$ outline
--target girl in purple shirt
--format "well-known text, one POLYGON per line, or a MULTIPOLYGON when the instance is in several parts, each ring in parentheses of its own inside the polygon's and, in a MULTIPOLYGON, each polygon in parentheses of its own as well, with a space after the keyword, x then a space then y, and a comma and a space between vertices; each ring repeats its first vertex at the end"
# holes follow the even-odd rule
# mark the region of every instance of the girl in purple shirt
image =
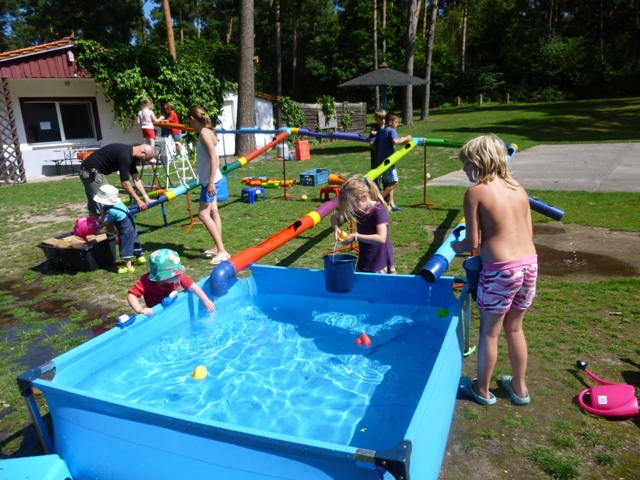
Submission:
POLYGON ((355 176, 348 179, 342 184, 339 200, 338 212, 331 217, 331 224, 334 231, 334 239, 347 245, 353 242, 358 242, 359 255, 356 270, 362 272, 396 274, 393 250, 389 235, 389 222, 388 209, 375 183, 365 177, 355 176), (339 225, 348 219, 357 219, 357 232, 349 234, 341 240, 341 231, 339 225))

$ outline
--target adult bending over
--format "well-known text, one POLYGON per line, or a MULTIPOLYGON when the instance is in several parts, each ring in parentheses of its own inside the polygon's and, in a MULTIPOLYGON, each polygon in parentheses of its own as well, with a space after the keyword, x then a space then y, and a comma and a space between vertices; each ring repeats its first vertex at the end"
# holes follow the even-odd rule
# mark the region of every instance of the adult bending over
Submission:
POLYGON ((121 184, 129 196, 133 199, 140 210, 146 210, 147 204, 150 200, 139 177, 136 167, 136 162, 152 161, 154 157, 155 151, 149 144, 133 145, 114 143, 105 146, 94 152, 82 162, 79 176, 84 187, 88 202, 89 216, 98 218, 101 214, 101 208, 94 200, 101 186, 108 184, 105 176, 112 173, 119 172, 121 184), (135 185, 142 198, 136 194, 131 183, 132 178, 135 185))
POLYGON ((464 199, 464 210, 466 225, 466 235, 463 241, 453 242, 451 248, 457 253, 475 250, 481 244, 481 256, 483 264, 476 300, 480 313, 480 330, 476 381, 463 377, 460 388, 482 405, 493 405, 497 398, 488 390, 497 359, 498 337, 504 325, 512 376, 506 375, 501 378, 501 383, 515 404, 521 405, 529 403, 530 399, 525 382, 528 354, 523 328, 524 314, 534 300, 538 268, 536 251, 532 237, 532 223, 528 197, 524 189, 512 176, 504 143, 497 136, 485 135, 469 141, 461 150, 459 156, 464 165, 463 170, 474 185, 467 190, 464 199))

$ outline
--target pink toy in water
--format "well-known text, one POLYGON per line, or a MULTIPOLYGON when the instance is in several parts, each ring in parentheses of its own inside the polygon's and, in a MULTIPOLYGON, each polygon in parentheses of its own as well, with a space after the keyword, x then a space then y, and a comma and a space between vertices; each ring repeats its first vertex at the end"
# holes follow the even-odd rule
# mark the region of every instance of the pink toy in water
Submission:
POLYGON ((589 388, 581 392, 578 396, 578 402, 583 409, 593 414, 611 417, 628 417, 638 415, 639 411, 638 405, 638 401, 635 395, 635 387, 627 384, 619 384, 602 380, 587 369, 587 363, 583 361, 578 360, 575 365, 600 384, 599 386, 589 388))
POLYGON ((88 235, 95 235, 98 231, 98 221, 96 218, 88 217, 80 218, 77 219, 74 227, 73 234, 84 239, 86 241, 88 235))

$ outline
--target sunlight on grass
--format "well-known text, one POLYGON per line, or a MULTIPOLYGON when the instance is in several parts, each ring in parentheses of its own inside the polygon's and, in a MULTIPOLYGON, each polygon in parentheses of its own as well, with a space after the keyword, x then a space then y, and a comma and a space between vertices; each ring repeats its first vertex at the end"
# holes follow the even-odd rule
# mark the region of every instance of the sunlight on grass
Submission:
POLYGON ((542 470, 549 475, 554 478, 566 480, 571 480, 580 476, 580 470, 581 462, 579 458, 575 456, 570 456, 564 459, 558 455, 551 449, 547 447, 535 447, 529 455, 529 460, 538 466, 542 470))

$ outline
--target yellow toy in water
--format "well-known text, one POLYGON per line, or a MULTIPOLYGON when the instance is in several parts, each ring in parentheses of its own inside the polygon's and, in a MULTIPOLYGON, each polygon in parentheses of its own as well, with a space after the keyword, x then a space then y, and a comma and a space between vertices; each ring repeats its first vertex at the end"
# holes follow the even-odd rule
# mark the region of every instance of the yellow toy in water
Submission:
POLYGON ((201 365, 197 366, 195 370, 191 373, 191 376, 197 381, 204 379, 208 374, 207 368, 201 365))

